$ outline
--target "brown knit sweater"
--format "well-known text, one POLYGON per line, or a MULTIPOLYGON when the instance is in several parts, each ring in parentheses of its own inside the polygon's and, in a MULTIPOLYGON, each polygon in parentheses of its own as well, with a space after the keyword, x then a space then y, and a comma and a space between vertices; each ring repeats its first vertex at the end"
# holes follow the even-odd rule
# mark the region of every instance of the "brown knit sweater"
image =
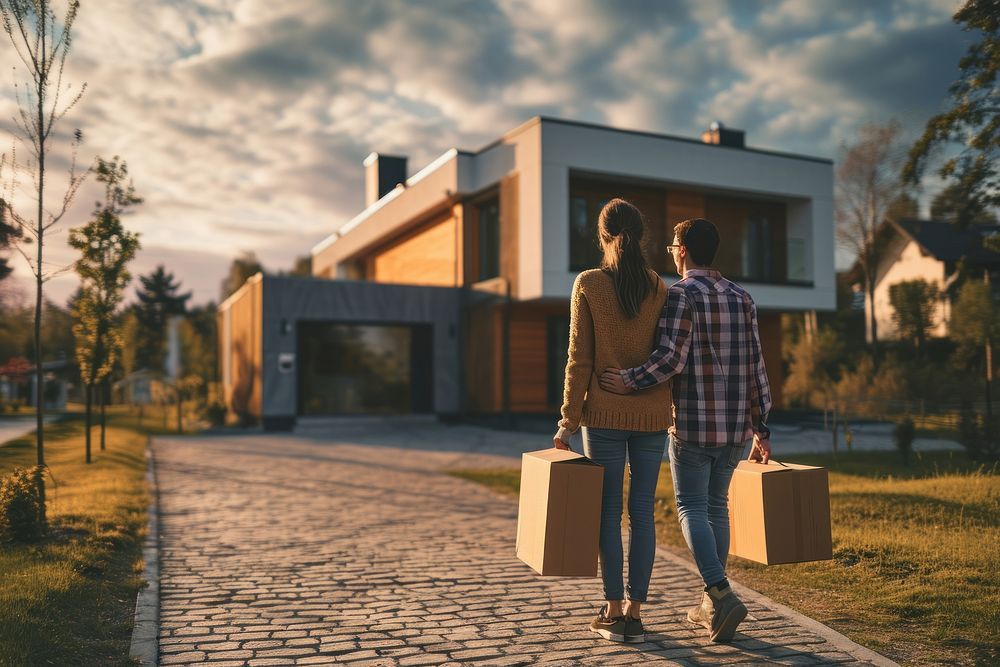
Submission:
POLYGON ((635 318, 629 320, 622 310, 616 295, 612 278, 599 268, 579 273, 572 290, 570 336, 560 426, 573 433, 579 426, 649 432, 668 429, 673 424, 670 383, 666 383, 629 395, 619 395, 603 391, 598 384, 600 375, 606 367, 629 368, 644 364, 654 348, 657 325, 666 297, 667 289, 658 275, 655 281, 656 291, 648 295, 635 318))

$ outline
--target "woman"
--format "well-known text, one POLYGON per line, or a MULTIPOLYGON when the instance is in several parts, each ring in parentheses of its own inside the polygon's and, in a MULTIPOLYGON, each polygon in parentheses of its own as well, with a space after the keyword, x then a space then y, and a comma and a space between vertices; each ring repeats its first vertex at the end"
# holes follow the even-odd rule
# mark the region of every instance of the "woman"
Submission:
POLYGON ((649 267, 641 246, 645 223, 639 210, 623 199, 613 199, 604 206, 597 225, 603 256, 601 267, 579 274, 572 291, 569 348, 559 429, 553 440, 556 448, 569 449, 569 435, 582 425, 585 455, 604 467, 600 544, 600 561, 606 602, 589 626, 592 631, 612 641, 645 642, 645 633, 640 618, 640 606, 645 601, 655 555, 654 494, 671 419, 669 382, 627 397, 604 391, 599 387, 599 373, 607 367, 628 368, 644 364, 654 346, 656 329, 667 291, 659 276, 649 267), (627 458, 630 475, 629 511, 630 537, 627 602, 623 585, 623 549, 621 537, 623 481, 627 458))

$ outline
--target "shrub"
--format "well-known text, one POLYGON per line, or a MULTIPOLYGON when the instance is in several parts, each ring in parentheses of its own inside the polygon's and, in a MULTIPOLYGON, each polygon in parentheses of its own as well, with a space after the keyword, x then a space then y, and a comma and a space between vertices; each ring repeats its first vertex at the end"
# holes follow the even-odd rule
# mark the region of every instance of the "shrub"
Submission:
POLYGON ((896 445, 902 457, 904 464, 908 464, 915 433, 915 428, 914 423, 911 418, 907 416, 900 420, 895 427, 895 439, 896 445))
POLYGON ((216 401, 208 404, 205 408, 205 416, 212 426, 220 426, 224 425, 227 412, 227 409, 224 403, 216 401))
POLYGON ((27 541, 37 539, 43 531, 43 514, 37 486, 42 482, 43 468, 39 466, 31 468, 16 468, 0 482, 0 538, 27 541))
POLYGON ((988 462, 994 462, 1000 459, 1000 418, 994 416, 993 424, 989 424, 986 418, 975 414, 969 405, 965 404, 962 409, 959 425, 959 438, 970 459, 988 462))

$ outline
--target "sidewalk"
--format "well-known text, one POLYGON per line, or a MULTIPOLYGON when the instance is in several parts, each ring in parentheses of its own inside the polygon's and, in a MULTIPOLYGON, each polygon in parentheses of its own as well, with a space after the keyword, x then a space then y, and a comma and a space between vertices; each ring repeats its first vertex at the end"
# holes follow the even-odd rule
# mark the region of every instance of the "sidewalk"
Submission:
POLYGON ((515 466, 520 452, 547 446, 537 435, 504 433, 476 427, 415 426, 341 433, 334 438, 257 434, 188 438, 157 438, 152 444, 160 493, 160 664, 269 665, 308 664, 406 665, 641 664, 892 664, 835 633, 749 592, 750 615, 733 645, 714 645, 684 619, 684 611, 698 599, 699 583, 689 564, 663 550, 658 554, 648 604, 643 610, 650 640, 643 644, 611 644, 588 632, 587 624, 602 600, 599 579, 541 578, 513 556, 517 504, 479 485, 441 473, 449 467, 515 466))

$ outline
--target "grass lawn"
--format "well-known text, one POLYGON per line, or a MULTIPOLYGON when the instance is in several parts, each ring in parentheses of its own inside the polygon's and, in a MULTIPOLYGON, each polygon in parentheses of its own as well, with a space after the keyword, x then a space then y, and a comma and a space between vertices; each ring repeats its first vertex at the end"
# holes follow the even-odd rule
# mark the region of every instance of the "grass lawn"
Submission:
MULTIPOLYGON (((106 451, 99 450, 99 429, 94 429, 92 439, 93 464, 84 464, 83 421, 77 414, 46 426, 46 459, 52 473, 46 487, 50 536, 35 544, 0 543, 0 665, 132 665, 128 653, 136 595, 141 583, 141 543, 145 528, 148 491, 145 479, 145 433, 110 420, 106 451)), ((17 466, 32 466, 35 461, 34 433, 0 444, 0 476, 17 466)))
MULTIPOLYGON (((835 629, 854 640, 904 664, 1000 664, 1000 477, 997 469, 980 469, 955 452, 924 452, 906 468, 892 452, 856 453, 849 456, 797 456, 793 462, 826 466, 829 470, 834 548, 833 561, 774 566, 764 566, 736 558, 729 563, 729 573, 734 579, 835 629)), ((657 490, 657 523, 659 544, 688 556, 676 517, 669 466, 664 463, 657 490)), ((519 486, 519 470, 461 470, 452 473, 515 496, 519 486)))

